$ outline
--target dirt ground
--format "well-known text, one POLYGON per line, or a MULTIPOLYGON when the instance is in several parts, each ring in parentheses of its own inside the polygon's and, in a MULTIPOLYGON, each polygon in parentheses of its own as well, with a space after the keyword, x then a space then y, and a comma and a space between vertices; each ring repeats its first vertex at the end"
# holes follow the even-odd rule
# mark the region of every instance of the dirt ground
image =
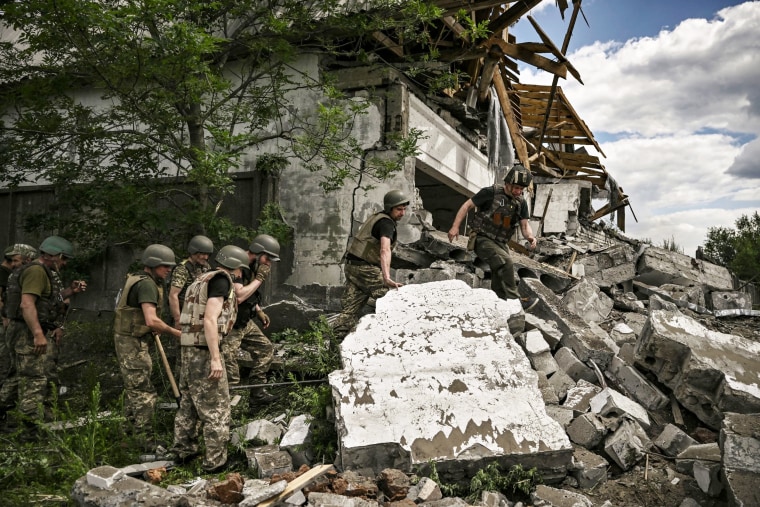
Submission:
MULTIPOLYGON (((622 473, 614 464, 610 466, 607 482, 590 490, 578 490, 567 484, 558 487, 583 494, 590 498, 597 507, 607 502, 614 507, 678 507, 685 498, 693 498, 701 507, 720 507, 728 505, 725 492, 716 498, 711 498, 701 491, 693 477, 679 473, 676 469, 674 460, 654 453, 649 455, 649 460, 641 462, 631 470, 622 473)), ((66 392, 60 396, 60 401, 70 403, 73 408, 85 403, 84 399, 96 383, 100 384, 104 403, 118 398, 123 389, 114 353, 110 323, 105 320, 101 323, 87 324, 85 331, 72 336, 63 344, 59 363, 62 367, 60 378, 66 392)), ((720 332, 739 335, 751 340, 760 340, 760 319, 747 317, 724 318, 700 317, 701 321, 708 327, 720 332)), ((684 411, 684 430, 701 442, 715 441, 717 433, 706 428, 691 414, 684 411)), ((657 436, 665 424, 674 422, 671 407, 652 414, 653 425, 649 433, 651 437, 657 436)), ((154 381, 163 395, 162 401, 172 401, 170 387, 166 376, 155 361, 154 381)), ((175 364, 176 346, 164 337, 163 344, 171 365, 175 364)))

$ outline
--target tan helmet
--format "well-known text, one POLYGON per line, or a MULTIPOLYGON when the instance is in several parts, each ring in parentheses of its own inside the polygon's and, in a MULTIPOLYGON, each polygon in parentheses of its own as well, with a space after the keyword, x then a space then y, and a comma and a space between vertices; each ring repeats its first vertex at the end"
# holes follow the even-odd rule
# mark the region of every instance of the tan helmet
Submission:
POLYGON ((259 234, 252 241, 248 249, 251 252, 255 254, 264 253, 268 254, 271 260, 276 261, 280 260, 279 253, 280 255, 280 244, 275 238, 267 234, 259 234))
POLYGON ((197 235, 192 238, 188 244, 188 250, 189 254, 202 253, 209 254, 213 253, 214 247, 212 240, 205 236, 201 235, 197 235))
POLYGON ((219 250, 215 258, 217 263, 231 270, 248 266, 248 257, 245 251, 240 247, 233 245, 226 245, 219 250))
POLYGON ((532 181, 532 176, 528 170, 522 165, 518 163, 513 166, 507 173, 504 179, 504 184, 510 184, 524 187, 528 187, 532 181))
POLYGON ((141 263, 145 266, 152 268, 159 266, 176 266, 174 251, 167 246, 159 244, 152 244, 145 248, 141 258, 141 263))
POLYGON ((390 212, 394 207, 402 205, 408 205, 410 201, 408 197, 400 190, 395 189, 386 193, 384 197, 384 208, 385 212, 390 212))

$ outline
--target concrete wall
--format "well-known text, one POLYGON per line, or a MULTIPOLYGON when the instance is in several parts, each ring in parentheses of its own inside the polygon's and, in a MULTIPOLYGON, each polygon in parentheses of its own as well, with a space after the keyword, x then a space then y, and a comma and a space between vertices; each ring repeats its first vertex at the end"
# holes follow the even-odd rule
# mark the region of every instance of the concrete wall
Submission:
MULTIPOLYGON (((415 184, 420 181, 425 186, 420 192, 423 205, 433 213, 436 228, 447 230, 456 211, 465 199, 482 187, 494 183, 496 175, 488 170, 487 157, 430 108, 420 97, 415 96, 400 74, 385 67, 368 67, 337 71, 338 81, 352 99, 369 103, 368 114, 360 117, 353 130, 367 157, 396 155, 384 143, 389 132, 408 132, 409 127, 424 131, 417 158, 407 160, 403 170, 387 181, 379 182, 363 177, 361 181, 347 181, 343 190, 325 194, 319 186, 320 174, 310 172, 293 160, 275 182, 262 182, 262 174, 256 171, 256 161, 262 154, 279 152, 289 147, 281 140, 262 144, 245 155, 236 175, 236 192, 225 201, 221 212, 241 224, 256 228, 259 211, 268 199, 279 201, 286 221, 295 231, 295 243, 284 249, 282 262, 276 266, 272 285, 286 292, 311 290, 320 303, 331 290, 340 290, 344 281, 340 262, 351 235, 368 216, 381 208, 383 195, 392 188, 398 188, 407 193, 415 204, 415 184)), ((109 249, 97 265, 91 266, 90 291, 75 303, 76 307, 95 311, 112 310, 115 294, 123 283, 123 276, 149 239, 134 238, 133 245, 126 249, 109 249)), ((30 186, 14 192, 0 189, 0 206, 8 220, 0 224, 0 242, 7 244, 24 241, 37 245, 42 238, 29 235, 22 230, 24 212, 45 207, 54 199, 52 188, 30 186)), ((300 116, 310 116, 321 97, 314 91, 298 90, 287 97, 300 116)), ((319 54, 303 54, 294 66, 299 72, 314 76, 321 72, 319 54)), ((83 101, 91 104, 96 98, 92 91, 79 90, 83 101)), ((361 166, 361 160, 357 159, 354 166, 361 166)))

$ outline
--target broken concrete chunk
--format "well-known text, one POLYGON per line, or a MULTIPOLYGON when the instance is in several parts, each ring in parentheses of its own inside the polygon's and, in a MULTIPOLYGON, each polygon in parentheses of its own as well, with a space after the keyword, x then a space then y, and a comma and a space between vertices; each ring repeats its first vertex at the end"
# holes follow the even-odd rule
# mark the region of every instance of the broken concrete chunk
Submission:
POLYGON ((248 459, 249 467, 256 471, 256 476, 260 479, 270 477, 276 474, 284 474, 293 470, 293 464, 289 453, 285 451, 281 451, 278 446, 272 445, 250 448, 246 448, 245 452, 248 459))
POLYGON ((653 384, 649 381, 633 366, 628 364, 618 356, 615 356, 606 370, 606 374, 618 382, 618 385, 623 388, 625 392, 647 409, 652 410, 658 410, 666 406, 669 402, 669 398, 653 384))
POLYGON ((728 269, 702 260, 696 261, 691 257, 666 249, 650 246, 639 256, 637 266, 638 280, 650 285, 659 286, 667 283, 686 286, 691 283, 704 286, 708 291, 733 289, 733 279, 728 269))
POLYGON ((595 283, 589 279, 583 278, 574 286, 565 292, 562 301, 569 310, 580 317, 587 322, 600 322, 606 319, 612 309, 613 302, 607 295, 600 291, 599 287, 595 283))
POLYGON ((593 413, 586 413, 574 419, 567 428, 567 433, 570 439, 575 443, 589 449, 596 447, 608 432, 608 428, 599 416, 593 413))
POLYGON ((562 405, 565 408, 571 409, 579 415, 588 411, 590 407, 590 400, 599 393, 601 392, 602 388, 582 379, 573 387, 568 389, 566 398, 562 405))
POLYGON ((698 443, 674 424, 667 424, 663 430, 653 443, 662 450, 665 455, 671 457, 675 457, 692 445, 698 443))
POLYGON ((525 316, 525 326, 526 332, 535 329, 540 331, 544 339, 550 346, 551 350, 555 350, 559 344, 562 337, 562 333, 557 326, 556 322, 552 321, 548 321, 540 318, 531 313, 527 313, 525 316))
POLYGON ((248 423, 243 426, 235 428, 230 431, 231 443, 235 445, 253 440, 257 440, 269 444, 274 444, 282 435, 282 429, 277 425, 265 419, 259 419, 248 423))
POLYGON ((746 414, 726 413, 721 427, 720 438, 720 445, 722 452, 722 482, 725 486, 733 505, 742 506, 760 505, 760 448, 760 414, 746 414))
POLYGON ((570 470, 570 474, 578 481, 578 487, 582 489, 591 489, 607 481, 607 471, 609 467, 609 463, 602 457, 580 446, 576 446, 574 451, 573 460, 573 466, 570 470))
POLYGON ((698 485, 703 492, 713 497, 717 497, 721 492, 723 488, 720 478, 720 472, 721 468, 720 464, 702 461, 697 460, 693 466, 693 475, 698 485))
POLYGON ((535 490, 531 494, 531 499, 535 507, 593 507, 593 504, 589 498, 581 494, 572 492, 543 485, 538 485, 535 490))
POLYGON ((463 467, 477 467, 478 462, 519 461, 527 468, 537 467, 545 478, 565 476, 573 448, 560 425, 546 414, 545 404, 537 387, 537 375, 509 332, 509 317, 522 309, 496 297, 492 291, 470 288, 461 281, 451 280, 419 285, 406 285, 378 300, 375 314, 363 317, 354 332, 346 337, 341 345, 343 369, 330 374, 339 440, 338 462, 343 470, 373 469, 376 473, 385 468, 394 468, 406 472, 433 461, 442 477, 463 467))
POLYGON ((406 498, 416 503, 420 503, 439 500, 443 498, 443 495, 439 486, 435 481, 427 477, 422 477, 418 483, 410 487, 406 498))
POLYGON ((656 375, 657 379, 671 389, 680 403, 710 427, 719 428, 723 412, 751 413, 760 411, 760 343, 737 336, 720 333, 707 329, 697 321, 678 312, 656 310, 651 312, 637 345, 636 352, 637 361, 656 375))
POLYGON ((567 430, 567 428, 570 424, 575 416, 573 411, 557 405, 547 405, 546 410, 547 414, 560 424, 563 428, 563 429, 567 430))
POLYGON ((376 501, 359 498, 351 498, 331 493, 325 493, 313 492, 308 495, 308 505, 311 507, 379 507, 379 503, 376 501))
POLYGON ((605 453, 623 470, 627 470, 643 459, 647 450, 650 446, 650 442, 644 431, 635 420, 624 418, 616 430, 606 438, 604 446, 605 453))
POLYGON ((307 415, 303 414, 295 417, 291 420, 287 431, 282 438, 279 445, 281 450, 287 451, 291 455, 294 467, 299 467, 305 464, 310 466, 313 456, 313 452, 310 445, 311 429, 311 418, 307 415))
POLYGON ((561 367, 556 372, 549 377, 549 385, 553 387, 560 401, 562 401, 566 396, 568 390, 577 384, 561 367))
POLYGON ((606 417, 611 416, 619 417, 623 415, 628 415, 640 423, 645 428, 650 427, 650 420, 646 410, 640 405, 634 401, 611 388, 607 387, 590 400, 590 407, 592 412, 606 417))
POLYGON ((108 489, 117 481, 126 475, 122 470, 111 466, 103 466, 92 469, 86 473, 86 478, 87 484, 102 489, 108 489))
POLYGON ((748 310, 752 310, 752 300, 750 295, 746 293, 737 291, 712 291, 709 296, 709 305, 712 310, 732 310, 737 309, 748 310))
POLYGON ((584 364, 570 348, 566 347, 560 347, 555 354, 554 357, 560 369, 576 382, 583 380, 590 382, 596 382, 596 375, 592 369, 584 364))

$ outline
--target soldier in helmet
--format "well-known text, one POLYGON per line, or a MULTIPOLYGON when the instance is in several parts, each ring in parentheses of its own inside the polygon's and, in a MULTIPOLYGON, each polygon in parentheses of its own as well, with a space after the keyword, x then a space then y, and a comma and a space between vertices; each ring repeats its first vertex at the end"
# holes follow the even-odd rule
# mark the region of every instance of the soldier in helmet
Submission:
POLYGON ((516 163, 506 174, 503 185, 495 185, 483 188, 459 208, 447 237, 452 242, 458 237, 461 225, 470 210, 476 210, 471 225, 471 233, 475 241, 474 248, 475 254, 490 266, 491 274, 491 288, 500 299, 520 299, 524 311, 532 309, 538 301, 534 298, 520 298, 517 288, 513 263, 507 243, 518 227, 523 237, 528 241, 530 249, 535 249, 537 242, 529 222, 530 213, 527 202, 522 195, 525 188, 531 184, 532 177, 525 167, 516 163))
POLYGON ((17 391, 17 385, 8 386, 7 392, 3 393, 2 388, 7 378, 15 376, 13 354, 13 348, 6 340, 5 331, 9 323, 5 308, 5 299, 9 278, 12 272, 29 263, 38 255, 34 247, 24 244, 15 244, 5 248, 3 261, 0 265, 0 314, 2 318, 2 324, 0 324, 0 400, 15 398, 17 391))
POLYGON ((213 243, 208 237, 201 235, 196 235, 190 241, 187 246, 189 257, 177 265, 172 271, 170 276, 168 302, 170 311, 175 327, 179 329, 179 320, 182 306, 184 302, 185 294, 187 287, 199 276, 209 269, 208 260, 214 249, 213 243))
POLYGON ((141 257, 142 271, 136 274, 129 274, 116 304, 114 324, 114 335, 115 349, 125 390, 125 408, 136 432, 148 435, 150 431, 157 397, 156 390, 150 380, 152 369, 152 360, 148 349, 153 340, 153 333, 163 333, 179 338, 180 330, 170 326, 161 319, 159 313, 162 307, 163 291, 163 282, 176 264, 174 252, 169 247, 159 244, 150 244, 144 251, 141 257))
POLYGON ((378 299, 386 294, 389 289, 403 286, 391 278, 390 270, 392 251, 395 247, 397 239, 396 223, 404 217, 410 200, 401 190, 391 190, 384 195, 384 209, 372 215, 363 223, 349 245, 345 258, 344 274, 346 279, 345 288, 341 301, 343 309, 332 325, 337 336, 341 338, 348 334, 357 322, 363 307, 370 298, 378 299))
MULTIPOLYGON (((47 400, 50 382, 55 380, 55 372, 58 347, 64 331, 63 327, 67 306, 66 302, 72 295, 86 290, 86 283, 81 280, 74 281, 65 289, 58 273, 74 255, 73 245, 67 240, 59 236, 50 236, 43 241, 39 248, 40 256, 12 273, 8 281, 5 311, 10 322, 6 334, 8 343, 14 350, 15 379, 18 387, 17 410, 30 421, 42 421, 45 413, 38 411, 47 400)), ((3 387, 3 399, 7 384, 14 385, 9 378, 3 387)))
POLYGON ((174 443, 172 450, 178 462, 184 462, 199 454, 198 422, 201 422, 205 451, 202 467, 207 473, 216 473, 223 469, 227 461, 227 449, 231 411, 228 383, 220 348, 235 321, 238 307, 233 278, 241 277, 241 268, 247 265, 247 257, 242 248, 232 245, 221 247, 215 258, 218 268, 202 274, 188 288, 180 319, 182 329, 181 340, 181 365, 179 387, 182 393, 179 409, 176 415, 174 443))
MULTIPOLYGON (((261 298, 259 290, 269 277, 272 263, 280 260, 280 243, 273 237, 266 234, 260 234, 253 239, 246 253, 246 263, 242 277, 236 284, 236 294, 239 305, 238 314, 232 330, 223 344, 223 351, 230 385, 238 385, 241 377, 237 360, 238 350, 242 349, 250 354, 254 363, 248 377, 252 382, 260 384, 266 383, 267 374, 273 358, 274 348, 271 342, 262 331, 270 325, 270 319, 260 306, 261 298), (254 316, 259 320, 260 326, 254 320, 254 316)), ((262 386, 251 391, 249 399, 254 405, 273 401, 274 397, 262 386)))

